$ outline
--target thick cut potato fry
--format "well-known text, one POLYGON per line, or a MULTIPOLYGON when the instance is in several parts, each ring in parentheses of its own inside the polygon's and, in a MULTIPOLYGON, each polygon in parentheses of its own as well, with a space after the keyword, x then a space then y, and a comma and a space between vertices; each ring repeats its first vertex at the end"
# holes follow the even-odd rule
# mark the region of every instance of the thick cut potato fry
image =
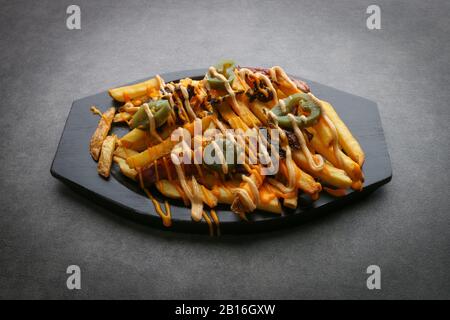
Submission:
MULTIPOLYGON (((261 122, 260 121, 249 109, 240 99, 236 99, 237 101, 237 106, 239 110, 239 113, 235 110, 232 108, 235 113, 238 114, 240 118, 244 121, 246 125, 252 128, 253 127, 257 127, 261 126, 261 122)), ((228 98, 228 102, 230 107, 232 107, 232 103, 231 98, 228 98)))
MULTIPOLYGON (((282 214, 281 204, 276 196, 268 197, 264 193, 268 190, 261 188, 263 189, 259 189, 261 201, 257 206, 256 209, 270 212, 278 214, 282 214), (265 201, 262 199, 269 199, 265 201)), ((220 186, 214 189, 220 191, 219 202, 221 203, 228 204, 232 204, 235 199, 233 192, 237 187, 228 187, 220 186)))
POLYGON ((157 97, 159 93, 159 82, 156 78, 152 78, 143 82, 137 83, 137 84, 110 89, 109 92, 110 96, 117 101, 122 102, 137 98, 144 96, 157 97))
POLYGON ((139 152, 145 150, 150 143, 151 138, 148 130, 144 130, 137 128, 135 128, 126 134, 121 138, 120 139, 121 145, 129 149, 131 149, 139 152))
POLYGON ((313 127, 325 146, 331 146, 333 142, 333 135, 331 130, 327 125, 322 117, 320 117, 319 120, 313 127))
POLYGON ((116 140, 116 135, 106 137, 102 145, 102 147, 100 157, 98 163, 98 173, 102 176, 106 178, 108 178, 110 174, 110 171, 113 157, 113 153, 115 148, 116 140))
POLYGON ((249 127, 232 109, 230 105, 225 102, 216 107, 223 118, 223 119, 230 123, 230 126, 232 126, 232 128, 237 129, 247 130, 249 127), (235 121, 237 127, 233 127, 230 121, 235 121))
POLYGON ((298 150, 293 152, 293 158, 297 165, 311 175, 321 180, 326 184, 339 188, 347 189, 351 187, 352 181, 345 172, 344 170, 335 167, 329 163, 325 161, 324 168, 320 171, 316 171, 312 170, 305 156, 302 151, 298 150))
POLYGON ((312 195, 317 195, 322 189, 321 184, 315 181, 314 178, 302 170, 297 166, 295 166, 297 187, 298 188, 309 195, 314 196, 312 195))
POLYGON ((122 146, 118 146, 115 150, 114 152, 114 156, 117 157, 124 159, 125 159, 131 156, 138 154, 138 152, 132 149, 129 149, 122 146))
MULTIPOLYGON (((280 77, 278 79, 278 86, 277 88, 282 92, 281 96, 283 96, 283 95, 287 97, 293 94, 302 92, 301 90, 296 87, 294 87, 285 80, 284 78, 280 77)), ((279 95, 279 99, 281 99, 281 98, 279 95)))
POLYGON ((174 146, 179 142, 173 141, 169 138, 161 143, 151 147, 144 151, 140 153, 133 156, 128 157, 126 160, 128 164, 131 168, 140 168, 149 165, 154 161, 160 158, 168 155, 172 150, 174 146))
POLYGON ((283 202, 283 205, 288 208, 294 209, 297 208, 298 204, 298 190, 295 190, 294 194, 290 197, 285 198, 283 202))
MULTIPOLYGON (((181 188, 176 186, 175 183, 179 183, 175 181, 161 180, 155 183, 155 184, 159 192, 165 196, 174 199, 182 199, 182 195, 180 193, 181 188)), ((204 186, 200 185, 202 193, 202 199, 203 203, 207 204, 211 208, 216 207, 218 203, 218 199, 213 193, 204 186)), ((188 182, 188 184, 192 189, 192 183, 188 182)))
MULTIPOLYGON (((296 183, 296 187, 304 192, 309 195, 315 195, 320 192, 322 188, 320 183, 316 182, 314 178, 305 172, 295 164, 294 165, 295 173, 296 177, 295 179, 296 183)), ((280 163, 280 172, 284 177, 284 179, 288 180, 288 174, 287 167, 284 161, 280 163)))
POLYGON ((258 100, 252 101, 254 102, 249 103, 250 110, 254 113, 263 124, 266 125, 268 121, 268 116, 263 112, 264 108, 271 110, 276 103, 274 99, 266 103, 261 102, 258 100))
POLYGON ((339 138, 339 142, 346 154, 353 160, 361 167, 362 167, 365 159, 365 155, 359 143, 353 136, 349 129, 341 119, 334 109, 331 104, 325 101, 321 101, 323 109, 327 115, 336 127, 338 134, 339 138))
POLYGON ((98 161, 101 151, 102 145, 109 132, 115 113, 115 109, 116 108, 112 107, 104 113, 99 121, 98 125, 90 141, 90 153, 94 160, 98 161))
MULTIPOLYGON (((342 165, 341 169, 343 169, 352 180, 353 182, 363 180, 363 175, 360 166, 349 157, 346 155, 339 149, 338 151, 341 157, 342 161, 342 165)), ((312 146, 317 152, 323 156, 336 167, 339 167, 338 161, 336 158, 333 148, 324 146, 320 139, 319 140, 315 134, 311 142, 312 146)))
POLYGON ((123 158, 116 156, 113 157, 114 162, 118 164, 121 171, 124 175, 133 180, 137 180, 138 173, 136 170, 129 168, 128 164, 126 162, 123 158))
MULTIPOLYGON (((156 137, 151 135, 149 131, 137 128, 135 128, 126 134, 120 139, 121 145, 125 147, 139 152, 143 151, 149 147, 161 143, 156 137)), ((160 131, 159 136, 163 139, 167 139, 173 131, 175 127, 167 125, 160 131)))
MULTIPOLYGON (((170 136, 163 141, 159 144, 155 145, 140 153, 136 155, 130 157, 126 160, 130 168, 136 168, 143 167, 152 163, 156 160, 160 158, 169 154, 174 146, 180 142, 178 141, 172 141, 170 136)), ((206 130, 208 127, 214 116, 213 115, 207 116, 201 119, 202 126, 202 130, 206 130)), ((183 126, 192 136, 194 132, 194 121, 183 126)))

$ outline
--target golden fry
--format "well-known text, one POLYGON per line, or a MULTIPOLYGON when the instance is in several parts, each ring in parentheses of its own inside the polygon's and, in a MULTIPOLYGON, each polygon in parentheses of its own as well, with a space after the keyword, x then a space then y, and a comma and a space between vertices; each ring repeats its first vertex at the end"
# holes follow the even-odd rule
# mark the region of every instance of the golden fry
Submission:
POLYGON ((98 163, 98 173, 102 176, 106 178, 108 178, 110 174, 110 171, 113 158, 113 154, 115 147, 116 141, 116 137, 117 136, 113 135, 111 136, 107 136, 102 145, 100 157, 98 163))
POLYGON ((344 170, 335 167, 326 161, 323 169, 319 171, 315 171, 311 169, 309 163, 304 155, 302 151, 298 150, 293 152, 293 158, 297 165, 313 176, 319 179, 325 183, 334 187, 346 189, 351 187, 352 181, 345 172, 344 170))
POLYGON ((115 150, 114 152, 114 156, 117 157, 124 159, 125 159, 131 156, 138 154, 138 152, 132 149, 128 149, 128 148, 122 146, 118 146, 115 150))
POLYGON ((125 102, 132 99, 139 98, 143 96, 156 97, 159 95, 159 83, 156 77, 142 82, 132 85, 111 89, 109 91, 110 96, 117 101, 121 102, 125 102))
MULTIPOLYGON (((179 141, 172 141, 170 136, 163 141, 159 144, 155 145, 140 153, 131 157, 127 158, 127 162, 130 168, 136 168, 143 167, 150 164, 154 161, 169 154, 172 151, 173 147, 179 143, 179 141)), ((201 119, 202 123, 202 129, 204 130, 209 127, 209 125, 213 118, 213 116, 208 116, 201 119)), ((183 126, 192 136, 194 132, 194 122, 187 124, 183 126)))
POLYGON ((114 162, 118 164, 121 171, 124 175, 133 180, 137 180, 138 173, 136 170, 129 168, 128 164, 126 162, 123 158, 116 156, 113 157, 114 162))
POLYGON ((353 136, 349 129, 341 119, 334 109, 331 104, 325 101, 321 101, 324 110, 327 115, 336 127, 339 137, 339 142, 346 154, 352 159, 361 167, 363 164, 365 159, 365 155, 359 143, 353 136))
POLYGON ((112 107, 102 114, 102 116, 99 121, 98 125, 90 141, 90 153, 94 160, 98 160, 99 158, 103 142, 107 136, 114 118, 115 109, 116 108, 112 107))
MULTIPOLYGON (((353 181, 359 181, 363 179, 362 171, 359 165, 346 155, 339 149, 338 152, 342 160, 342 163, 340 169, 343 169, 352 180, 353 181)), ((324 146, 321 140, 315 135, 311 141, 312 146, 317 152, 323 156, 336 167, 340 168, 334 152, 333 148, 324 146)))
POLYGON ((322 142, 325 146, 331 146, 333 141, 333 135, 331 130, 327 125, 322 117, 320 117, 319 121, 313 127, 320 138, 322 142))

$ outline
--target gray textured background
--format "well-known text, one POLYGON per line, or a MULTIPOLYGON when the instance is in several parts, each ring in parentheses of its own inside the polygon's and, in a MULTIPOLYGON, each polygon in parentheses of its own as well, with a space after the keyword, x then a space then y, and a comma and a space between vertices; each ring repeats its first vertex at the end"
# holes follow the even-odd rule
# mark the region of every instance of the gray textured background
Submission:
POLYGON ((450 298, 449 128, 450 111, 449 104, 450 1, 444 1, 227 1, 2 1, 0 5, 0 59, 1 63, 0 172, 0 298, 376 298, 450 298), (121 218, 84 199, 50 176, 49 169, 72 101, 116 85, 164 72, 204 67, 229 56, 243 65, 281 65, 290 72, 378 102, 392 161, 394 176, 393 181, 366 200, 310 223, 283 231, 247 236, 214 238, 158 231, 121 218), (65 28, 66 8, 71 3, 80 4, 82 12, 82 31, 70 31, 65 28), (382 291, 367 291, 365 269, 372 263, 382 267, 382 291), (365 24, 367 5, 378 3, 382 11, 382 31, 369 31, 365 24), (76 264, 82 268, 82 291, 66 290, 66 266, 76 264))

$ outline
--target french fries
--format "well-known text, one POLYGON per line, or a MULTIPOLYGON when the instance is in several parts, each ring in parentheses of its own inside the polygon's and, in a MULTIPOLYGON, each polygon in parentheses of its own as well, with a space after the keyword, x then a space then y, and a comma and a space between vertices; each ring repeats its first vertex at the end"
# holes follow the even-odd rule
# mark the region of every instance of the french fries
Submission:
POLYGON ((342 165, 342 168, 353 181, 363 181, 363 174, 361 169, 359 165, 346 155, 339 149, 338 151, 339 155, 342 160, 342 164, 340 164, 336 156, 332 147, 326 147, 316 135, 311 141, 312 146, 317 152, 323 156, 336 167, 340 168, 339 165, 342 165))
POLYGON ((152 143, 152 139, 149 134, 148 130, 138 129, 140 128, 136 128, 134 129, 133 129, 121 138, 120 139, 121 145, 129 149, 131 149, 139 152, 144 150, 152 143))
POLYGON ((117 156, 114 156, 113 159, 115 163, 117 163, 122 173, 123 174, 129 178, 133 180, 137 180, 138 174, 138 173, 136 170, 129 168, 128 164, 126 163, 125 159, 122 158, 117 156))
POLYGON ((96 130, 91 138, 90 143, 90 154, 96 162, 99 158, 103 142, 107 136, 114 118, 115 112, 115 108, 111 107, 104 113, 102 115, 100 119, 96 130))
POLYGON ((110 96, 115 100, 121 102, 125 102, 132 99, 139 98, 143 96, 157 97, 159 94, 159 83, 156 77, 148 80, 132 85, 110 89, 109 92, 110 96))
POLYGON ((110 174, 111 166, 113 158, 113 154, 115 147, 116 141, 116 137, 117 136, 113 135, 111 136, 107 136, 102 145, 102 147, 100 157, 98 163, 98 173, 102 176, 106 178, 108 178, 110 174))
MULTIPOLYGON (((232 204, 234 198, 233 191, 238 187, 228 187, 223 185, 215 186, 213 192, 205 188, 202 188, 202 192, 205 189, 204 193, 208 194, 208 197, 215 198, 217 201, 217 203, 228 204, 232 204)), ((177 187, 175 182, 167 180, 161 180, 156 183, 157 190, 165 196, 172 199, 182 199, 182 196, 180 192, 180 188, 177 187)), ((282 212, 281 207, 279 200, 275 197, 258 205, 257 209, 279 214, 282 212)), ((264 197, 263 193, 266 192, 263 188, 260 192, 261 192, 261 196, 264 197)), ((206 203, 204 194, 203 193, 203 198, 206 203)), ((216 206, 212 206, 207 205, 212 208, 216 206)))
MULTIPOLYGON (((174 199, 182 199, 182 196, 179 190, 181 190, 175 184, 175 182, 167 180, 159 180, 155 184, 159 192, 168 197, 174 199)), ((201 195, 203 202, 207 204, 211 208, 216 207, 219 201, 215 194, 214 194, 204 186, 201 184, 201 195)), ((190 184, 192 183, 187 183, 190 184)))
POLYGON ((220 203, 231 205, 231 210, 245 220, 247 214, 257 209, 277 214, 283 213, 282 205, 286 208, 297 209, 300 195, 307 195, 313 200, 318 199, 322 191, 334 196, 345 196, 349 189, 362 190, 364 179, 362 168, 365 158, 364 152, 358 142, 330 104, 315 97, 304 82, 291 78, 278 66, 269 69, 236 67, 232 61, 227 60, 210 69, 202 80, 182 79, 167 84, 158 76, 136 84, 110 89, 109 94, 115 100, 123 103, 118 112, 112 107, 102 114, 96 107, 91 110, 102 116, 90 142, 90 153, 98 163, 98 174, 108 179, 111 171, 112 162, 116 163, 122 174, 138 183, 144 190, 167 226, 171 217, 169 203, 165 202, 166 214, 150 191, 153 185, 166 198, 182 200, 186 206, 191 205, 191 217, 197 222, 203 217, 211 226, 211 221, 203 206, 213 209, 220 203), (120 138, 113 135, 108 136, 112 123, 121 123, 130 127, 130 131, 120 138), (183 139, 188 131, 191 140, 199 149, 170 138, 172 133, 180 133, 176 129, 183 129, 183 139), (216 129, 214 137, 194 133, 195 124, 201 122, 202 133, 208 129, 216 129), (198 154, 204 162, 180 163, 176 161, 182 157, 198 160, 198 154), (207 162, 205 154, 210 150, 219 162, 207 162), (274 161, 278 162, 279 171, 274 173, 268 169, 277 167, 274 161), (237 151, 237 155, 226 149, 226 145, 237 151), (265 139, 263 130, 268 130, 269 136, 265 139))
POLYGON ((339 142, 347 155, 361 167, 363 164, 365 159, 365 155, 360 145, 356 139, 355 139, 350 131, 343 121, 340 118, 330 103, 322 100, 322 106, 324 110, 327 115, 335 125, 339 136, 339 142))
POLYGON ((124 159, 124 160, 131 156, 138 154, 138 152, 132 149, 127 148, 123 146, 119 146, 115 149, 114 153, 114 156, 117 157, 124 159))
MULTIPOLYGON (((143 167, 149 165, 154 161, 169 154, 172 150, 175 145, 179 143, 178 141, 172 141, 170 137, 168 137, 162 142, 136 155, 127 158, 127 162, 130 168, 134 168, 143 167)), ((213 116, 208 116, 202 119, 202 129, 208 128, 213 116)), ((186 124, 184 127, 191 135, 194 133, 194 122, 186 124)))
POLYGON ((325 162, 323 170, 316 172, 311 168, 304 154, 300 151, 293 151, 293 158, 297 165, 313 176, 326 184, 330 185, 334 187, 346 189, 351 187, 352 181, 345 172, 344 170, 335 167, 328 162, 325 162))

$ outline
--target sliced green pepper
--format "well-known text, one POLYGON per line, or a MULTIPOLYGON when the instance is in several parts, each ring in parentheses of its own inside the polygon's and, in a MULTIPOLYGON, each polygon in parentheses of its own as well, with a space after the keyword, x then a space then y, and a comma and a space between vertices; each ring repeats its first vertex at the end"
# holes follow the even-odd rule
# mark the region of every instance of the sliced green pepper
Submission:
MULTIPOLYGON (((156 128, 160 127, 166 122, 169 116, 171 108, 169 102, 166 100, 158 100, 154 101, 147 102, 150 110, 154 116, 155 120, 155 124, 156 128)), ((148 114, 145 111, 143 104, 139 109, 134 115, 131 122, 131 128, 148 128, 149 124, 148 114)))
POLYGON ((318 120, 320 116, 322 111, 320 106, 307 94, 303 93, 296 93, 291 95, 283 100, 286 108, 284 113, 281 106, 279 102, 271 111, 277 116, 278 125, 285 129, 292 129, 292 124, 290 119, 287 114, 293 112, 294 108, 299 103, 303 110, 309 112, 309 116, 295 116, 295 120, 297 124, 301 128, 308 127, 314 125, 318 120))
MULTIPOLYGON (((231 85, 232 83, 235 78, 234 72, 233 72, 236 66, 234 61, 232 60, 223 60, 216 65, 214 66, 219 73, 223 75, 226 79, 227 77, 227 82, 231 85)), ((211 89, 225 90, 225 84, 223 80, 216 78, 211 78, 209 74, 207 74, 207 81, 211 89)))

